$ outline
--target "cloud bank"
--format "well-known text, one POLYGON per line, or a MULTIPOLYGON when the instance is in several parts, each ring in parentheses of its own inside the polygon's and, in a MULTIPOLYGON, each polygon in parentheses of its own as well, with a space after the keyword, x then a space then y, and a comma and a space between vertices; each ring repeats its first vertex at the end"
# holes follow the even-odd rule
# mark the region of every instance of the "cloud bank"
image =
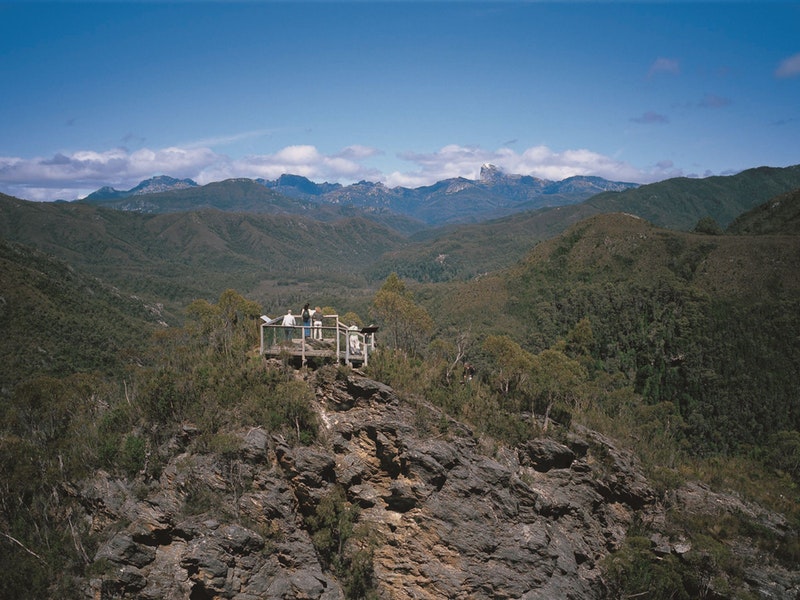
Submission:
POLYGON ((800 76, 800 53, 797 53, 783 60, 778 67, 775 72, 776 77, 781 78, 788 78, 800 76))
POLYGON ((586 149, 555 151, 545 146, 532 147, 520 152, 504 147, 494 150, 458 145, 449 145, 430 153, 405 152, 397 156, 410 168, 385 173, 370 165, 371 160, 385 154, 377 149, 355 144, 330 155, 311 145, 291 145, 272 153, 233 158, 204 146, 193 145, 185 147, 171 147, 154 150, 145 148, 133 151, 117 148, 101 152, 88 150, 68 154, 60 153, 48 158, 0 157, 0 192, 30 200, 44 201, 79 199, 106 185, 126 191, 145 179, 158 175, 192 179, 201 185, 231 178, 276 179, 283 174, 300 175, 317 182, 335 182, 347 184, 362 180, 380 182, 390 187, 420 187, 453 177, 477 179, 483 164, 492 163, 508 173, 527 175, 557 181, 576 175, 599 176, 612 180, 647 183, 682 174, 669 163, 653 165, 650 169, 642 170, 623 162, 586 149))
POLYGON ((677 60, 662 57, 658 57, 652 64, 648 72, 648 79, 663 73, 673 75, 680 75, 680 66, 677 60))

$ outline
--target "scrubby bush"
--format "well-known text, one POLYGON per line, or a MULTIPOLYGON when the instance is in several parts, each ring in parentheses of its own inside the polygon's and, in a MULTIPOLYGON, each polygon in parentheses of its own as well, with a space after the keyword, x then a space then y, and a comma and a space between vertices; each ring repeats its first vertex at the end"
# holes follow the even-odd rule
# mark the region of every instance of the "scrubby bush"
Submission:
POLYGON ((360 526, 358 522, 359 508, 347 501, 343 489, 339 486, 334 486, 320 501, 313 514, 306 516, 305 522, 311 534, 313 543, 324 566, 332 570, 342 582, 346 598, 355 600, 359 599, 370 600, 377 598, 373 582, 373 545, 375 541, 371 536, 369 528, 360 526))

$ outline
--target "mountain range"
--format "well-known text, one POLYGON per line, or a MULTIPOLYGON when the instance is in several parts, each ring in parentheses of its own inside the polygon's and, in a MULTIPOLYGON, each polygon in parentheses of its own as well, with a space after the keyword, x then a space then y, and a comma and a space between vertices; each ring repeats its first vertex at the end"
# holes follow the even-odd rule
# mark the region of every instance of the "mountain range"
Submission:
MULTIPOLYGON (((603 192, 578 203, 517 212, 501 218, 474 223, 436 227, 386 209, 345 206, 289 196, 249 179, 236 179, 175 190, 136 195, 118 199, 51 203, 36 203, 0 195, 0 236, 10 241, 29 245, 61 258, 114 285, 124 286, 135 280, 137 295, 157 291, 155 301, 167 300, 175 311, 196 297, 212 297, 227 287, 256 292, 268 306, 281 304, 294 294, 305 295, 324 272, 326 293, 337 298, 363 298, 358 290, 365 290, 391 273, 423 283, 468 279, 511 266, 536 245, 594 214, 620 212, 638 216, 660 227, 690 232, 701 219, 712 219, 721 229, 729 226, 735 218, 768 202, 777 203, 781 195, 800 189, 800 165, 782 168, 758 167, 730 176, 701 179, 676 178, 619 192, 603 192)), ((303 178, 286 176, 280 189, 305 188, 307 197, 318 186, 303 178)), ((460 196, 460 202, 476 211, 490 212, 491 198, 460 196)), ((483 179, 507 182, 509 178, 486 168, 483 179)), ((344 189, 330 184, 327 194, 344 189)))
MULTIPOLYGON (((800 593, 800 370, 800 167, 751 169, 730 177, 672 180, 473 223, 437 227, 385 207, 320 202, 309 180, 286 177, 281 190, 247 179, 94 201, 38 203, 0 195, 0 535, 0 598, 371 599, 375 598, 682 599, 797 598, 800 593), (258 316, 278 314, 307 302, 379 327, 378 350, 361 370, 258 355, 258 316), (421 331, 414 353, 399 345, 391 331, 421 331), (468 359, 475 377, 461 374, 468 359), (303 198, 285 193, 305 187, 303 198)), ((468 185, 460 201, 477 201, 486 216, 492 201, 468 185)))
POLYGON ((126 191, 118 190, 110 186, 105 186, 90 194, 87 198, 93 201, 106 200, 111 200, 147 194, 197 187, 197 183, 190 179, 177 179, 164 175, 156 176, 141 182, 137 186, 126 191))
POLYGON ((374 214, 388 213, 409 218, 428 226, 477 222, 526 210, 577 203, 601 192, 634 189, 638 184, 611 181, 598 177, 575 176, 556 182, 528 176, 506 174, 496 167, 488 164, 482 167, 479 179, 453 178, 420 188, 388 187, 380 183, 364 181, 349 185, 313 182, 302 176, 286 174, 275 180, 254 179, 236 179, 199 186, 191 180, 160 176, 144 181, 127 192, 104 187, 86 197, 83 202, 129 211, 150 213, 213 207, 225 210, 268 212, 275 210, 301 214, 324 207, 356 208, 374 214), (235 200, 223 189, 238 186, 239 194, 235 200))
POLYGON ((690 230, 703 218, 711 218, 721 227, 727 227, 736 217, 773 197, 800 187, 800 165, 781 168, 761 167, 746 170, 734 175, 703 178, 675 178, 645 185, 610 181, 594 177, 574 177, 555 182, 519 175, 507 175, 491 165, 484 165, 479 180, 456 178, 419 188, 388 188, 382 184, 363 181, 349 186, 327 183, 317 184, 299 175, 284 175, 273 181, 238 178, 199 186, 194 181, 161 176, 144 181, 127 192, 105 187, 77 202, 129 212, 155 214, 213 209, 228 212, 262 213, 301 216, 329 222, 360 216, 409 236, 424 239, 440 236, 439 228, 490 222, 502 223, 505 217, 513 221, 533 215, 533 231, 554 235, 568 225, 593 214, 618 211, 637 215, 657 225, 673 229, 690 230))

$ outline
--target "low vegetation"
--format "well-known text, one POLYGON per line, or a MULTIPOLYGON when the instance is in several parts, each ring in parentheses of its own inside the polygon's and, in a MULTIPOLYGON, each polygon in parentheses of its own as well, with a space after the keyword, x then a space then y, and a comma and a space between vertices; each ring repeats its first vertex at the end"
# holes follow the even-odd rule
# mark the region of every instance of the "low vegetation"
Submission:
MULTIPOLYGON (((723 236, 707 221, 693 233, 668 232, 631 216, 613 215, 584 220, 559 237, 537 245, 526 258, 509 269, 466 281, 432 285, 389 274, 377 290, 363 287, 355 299, 339 298, 339 312, 380 326, 382 347, 370 360, 367 374, 392 386, 417 409, 419 426, 433 435, 446 435, 453 418, 467 423, 488 447, 518 443, 537 435, 561 435, 573 424, 583 424, 611 436, 636 451, 652 483, 663 493, 695 478, 781 513, 795 533, 800 527, 800 420, 796 407, 796 390, 800 388, 800 292, 797 235, 723 236), (431 421, 431 407, 441 408, 443 417, 431 421)), ((229 460, 237 446, 229 432, 254 423, 294 444, 314 444, 319 437, 312 380, 299 379, 288 363, 267 365, 257 352, 259 315, 275 310, 233 289, 185 303, 179 326, 163 324, 158 308, 28 248, 5 243, 0 248, 3 289, 0 432, 0 556, 6 575, 0 582, 0 597, 79 597, 74 579, 85 575, 97 542, 76 517, 70 487, 100 468, 142 485, 157 478, 168 456, 166 442, 189 425, 197 430, 193 450, 229 460)), ((669 525, 689 539, 695 551, 686 562, 653 556, 644 526, 635 524, 624 546, 604 563, 610 585, 621 597, 700 598, 712 578, 736 597, 742 570, 727 550, 729 541, 745 537, 790 565, 798 562, 800 542, 789 534, 780 539, 744 516, 711 525, 696 515, 674 514, 669 525)), ((370 560, 373 541, 359 525, 357 509, 334 491, 305 521, 321 559, 354 598, 372 598, 370 560)), ((224 502, 199 486, 187 496, 186 514, 200 514, 224 502)), ((226 472, 231 491, 243 487, 232 459, 226 472)), ((299 304, 297 287, 280 302, 299 304)), ((341 376, 330 368, 317 376, 341 376)))

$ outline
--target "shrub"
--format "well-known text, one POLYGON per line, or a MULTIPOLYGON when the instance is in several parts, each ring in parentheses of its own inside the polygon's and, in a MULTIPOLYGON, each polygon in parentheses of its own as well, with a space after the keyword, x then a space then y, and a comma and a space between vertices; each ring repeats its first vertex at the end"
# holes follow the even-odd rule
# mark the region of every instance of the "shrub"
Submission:
POLYGON ((132 477, 136 475, 144 469, 146 459, 147 443, 145 439, 135 434, 131 434, 125 437, 118 459, 119 466, 128 476, 132 477))
POLYGON ((675 557, 670 555, 658 560, 651 550, 652 545, 649 539, 638 535, 631 535, 626 540, 622 548, 605 559, 603 566, 611 597, 622 598, 645 597, 649 600, 691 600, 697 597, 688 591, 686 578, 688 574, 675 557))
POLYGON ((712 235, 722 235, 724 232, 716 220, 709 216, 707 216, 700 219, 695 226, 693 231, 696 233, 712 235))
POLYGON ((347 501, 344 490, 339 486, 335 486, 320 501, 314 513, 306 517, 305 521, 311 535, 313 543, 324 566, 332 570, 342 583, 346 599, 372 599, 378 597, 373 588, 373 550, 375 541, 367 527, 360 528, 357 524, 359 513, 358 507, 347 501))

